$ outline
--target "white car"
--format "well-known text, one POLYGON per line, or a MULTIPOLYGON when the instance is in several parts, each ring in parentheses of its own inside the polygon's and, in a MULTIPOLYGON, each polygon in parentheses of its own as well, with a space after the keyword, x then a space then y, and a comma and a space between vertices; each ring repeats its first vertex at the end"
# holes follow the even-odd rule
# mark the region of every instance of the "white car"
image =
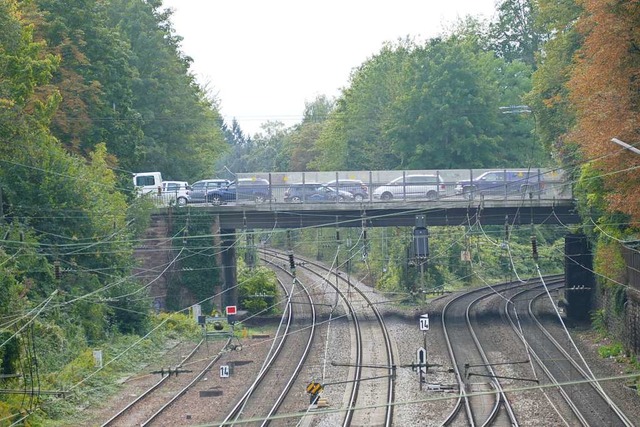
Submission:
POLYGON ((373 197, 377 200, 410 199, 422 199, 435 200, 446 194, 446 187, 442 178, 435 175, 408 175, 401 176, 380 187, 376 188, 373 193, 373 197))
POLYGON ((187 204, 189 196, 189 190, 190 188, 188 182, 178 181, 162 181, 162 193, 167 197, 169 197, 171 202, 175 201, 178 206, 184 206, 187 204))

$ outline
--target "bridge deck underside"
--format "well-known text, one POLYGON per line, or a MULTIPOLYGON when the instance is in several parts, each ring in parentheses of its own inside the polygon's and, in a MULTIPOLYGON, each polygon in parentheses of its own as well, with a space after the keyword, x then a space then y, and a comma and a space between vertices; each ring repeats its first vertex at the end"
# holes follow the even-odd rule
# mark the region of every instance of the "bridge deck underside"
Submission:
POLYGON ((387 207, 374 207, 367 205, 353 206, 299 205, 295 206, 287 205, 280 209, 267 205, 241 205, 209 207, 183 208, 176 209, 192 209, 203 210, 218 218, 220 228, 229 229, 249 228, 254 229, 321 227, 362 227, 365 219, 367 227, 416 226, 416 215, 426 215, 427 226, 449 226, 472 225, 479 222, 485 225, 504 225, 506 220, 513 225, 530 224, 542 224, 563 225, 580 223, 580 218, 575 209, 574 201, 551 204, 534 202, 521 203, 505 202, 499 203, 448 207, 440 204, 436 207, 414 205, 395 205, 387 207))

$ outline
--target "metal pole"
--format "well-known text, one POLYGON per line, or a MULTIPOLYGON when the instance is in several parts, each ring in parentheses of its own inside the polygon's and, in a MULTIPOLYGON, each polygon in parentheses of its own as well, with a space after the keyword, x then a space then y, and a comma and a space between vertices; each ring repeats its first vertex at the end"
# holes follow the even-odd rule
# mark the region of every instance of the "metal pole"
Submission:
MULTIPOLYGON (((426 331, 423 331, 423 347, 425 350, 425 366, 425 374, 424 379, 426 383, 426 372, 428 364, 428 353, 427 348, 426 331)), ((423 373, 421 367, 420 368, 420 391, 422 391, 423 387, 422 385, 423 381, 423 373)))

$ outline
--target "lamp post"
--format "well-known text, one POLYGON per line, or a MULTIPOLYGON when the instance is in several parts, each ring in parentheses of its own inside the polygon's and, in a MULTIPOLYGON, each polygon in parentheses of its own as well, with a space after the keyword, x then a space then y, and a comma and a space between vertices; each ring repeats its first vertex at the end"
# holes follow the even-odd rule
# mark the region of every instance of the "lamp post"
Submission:
MULTIPOLYGON (((511 105, 499 107, 499 110, 504 114, 531 114, 533 117, 534 131, 533 129, 534 137, 534 146, 537 139, 538 131, 538 120, 535 113, 532 108, 528 105, 511 105)), ((532 144, 531 151, 531 157, 533 160, 533 153, 534 147, 532 144)))
POLYGON ((640 155, 640 149, 636 148, 635 147, 620 140, 616 138, 612 138, 611 141, 623 147, 624 148, 629 150, 635 153, 640 155))
POLYGON ((533 112, 530 106, 526 105, 509 105, 511 106, 507 106, 499 107, 503 114, 507 114, 528 113, 533 113, 533 112))

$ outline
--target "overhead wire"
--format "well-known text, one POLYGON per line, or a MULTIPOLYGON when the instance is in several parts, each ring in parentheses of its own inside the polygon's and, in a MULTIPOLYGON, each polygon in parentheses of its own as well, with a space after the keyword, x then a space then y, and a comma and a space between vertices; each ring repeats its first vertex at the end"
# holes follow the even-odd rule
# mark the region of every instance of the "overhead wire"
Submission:
MULTIPOLYGON (((484 229, 482 229, 481 224, 480 222, 480 227, 484 235, 486 236, 486 232, 485 234, 484 229)), ((89 245, 94 246, 98 244, 99 243, 92 243, 89 245)), ((114 234, 110 235, 110 237, 114 236, 112 235, 114 234)), ((632 167, 631 169, 633 169, 632 167)), ((629 170, 628 168, 627 170, 629 170)), ((489 240, 490 242, 490 239, 489 240)), ((182 253, 182 250, 181 251, 182 253)), ((513 262, 512 263, 513 265, 513 262)))

